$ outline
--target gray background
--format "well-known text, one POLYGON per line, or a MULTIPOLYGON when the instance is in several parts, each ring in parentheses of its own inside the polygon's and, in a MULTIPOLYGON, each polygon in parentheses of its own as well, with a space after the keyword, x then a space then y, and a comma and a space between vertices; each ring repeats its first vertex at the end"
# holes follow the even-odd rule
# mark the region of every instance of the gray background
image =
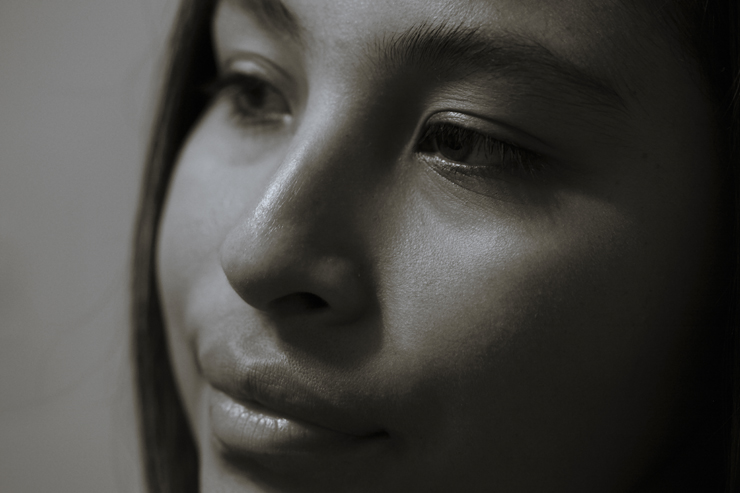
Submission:
POLYGON ((176 0, 0 0, 0 492, 123 492, 141 491, 129 377, 127 312, 127 272, 133 216, 155 84, 176 0))

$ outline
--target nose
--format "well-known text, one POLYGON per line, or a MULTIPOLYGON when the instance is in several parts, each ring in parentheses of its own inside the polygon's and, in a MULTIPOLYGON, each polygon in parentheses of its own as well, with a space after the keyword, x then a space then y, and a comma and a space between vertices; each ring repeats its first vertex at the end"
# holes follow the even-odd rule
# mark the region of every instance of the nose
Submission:
POLYGON ((221 246, 220 255, 221 265, 231 286, 243 300, 255 308, 274 317, 317 315, 327 324, 345 324, 359 317, 370 305, 367 274, 363 265, 362 247, 357 229, 358 198, 362 196, 359 166, 353 166, 349 151, 341 145, 333 145, 325 138, 304 138, 301 146, 294 146, 265 187, 265 191, 254 209, 246 212, 229 232, 221 246))

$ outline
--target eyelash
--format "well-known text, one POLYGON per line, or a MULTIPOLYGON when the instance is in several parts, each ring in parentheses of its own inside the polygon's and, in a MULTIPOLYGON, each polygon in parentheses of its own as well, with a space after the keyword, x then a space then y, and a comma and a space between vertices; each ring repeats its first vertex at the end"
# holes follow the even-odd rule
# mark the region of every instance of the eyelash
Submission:
POLYGON ((533 179, 539 177, 544 170, 542 158, 539 154, 522 148, 517 145, 506 142, 480 132, 449 123, 434 123, 427 126, 417 144, 417 151, 426 154, 440 154, 435 160, 442 160, 446 161, 443 165, 448 171, 469 176, 498 177, 506 176, 533 179), (471 165, 444 155, 439 149, 439 142, 456 144, 460 147, 466 147, 473 150, 480 150, 485 158, 495 164, 488 165, 471 165))
MULTIPOLYGON (((278 91, 269 83, 258 77, 238 72, 231 72, 217 77, 205 86, 204 91, 211 105, 220 100, 227 99, 230 115, 238 125, 246 127, 251 126, 272 124, 282 122, 286 112, 279 112, 261 111, 253 102, 245 103, 242 99, 251 97, 264 98, 269 96, 270 92, 282 98, 278 91), (261 90, 261 94, 254 93, 261 90)), ((290 111, 283 98, 284 110, 290 111)))

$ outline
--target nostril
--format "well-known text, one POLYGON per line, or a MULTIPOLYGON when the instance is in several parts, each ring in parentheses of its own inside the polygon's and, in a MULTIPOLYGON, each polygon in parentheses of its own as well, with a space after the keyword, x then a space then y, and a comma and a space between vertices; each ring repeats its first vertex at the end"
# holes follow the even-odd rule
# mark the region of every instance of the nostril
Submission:
POLYGON ((320 310, 329 307, 329 304, 321 297, 311 293, 304 292, 290 294, 271 301, 268 305, 268 311, 272 312, 279 315, 286 316, 297 315, 320 310))

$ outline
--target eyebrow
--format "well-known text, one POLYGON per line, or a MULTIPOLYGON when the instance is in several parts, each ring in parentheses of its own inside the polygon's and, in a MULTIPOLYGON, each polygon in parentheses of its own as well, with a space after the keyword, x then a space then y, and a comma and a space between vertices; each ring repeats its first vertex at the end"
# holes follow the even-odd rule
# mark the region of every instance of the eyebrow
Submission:
MULTIPOLYGON (((427 70, 440 75, 462 77, 472 72, 483 71, 498 75, 507 76, 523 86, 536 81, 570 91, 589 104, 611 109, 625 110, 627 105, 617 89, 608 80, 585 71, 569 60, 556 54, 537 41, 527 37, 510 33, 482 34, 479 29, 442 22, 438 24, 421 23, 403 32, 384 36, 374 41, 372 50, 366 52, 367 59, 372 60, 380 54, 380 64, 375 67, 381 70, 397 70, 407 67, 427 70)), ((264 24, 287 36, 298 44, 303 44, 304 34, 297 18, 282 0, 232 0, 241 8, 254 14, 264 24)))
POLYGON ((427 69, 433 73, 446 76, 465 76, 472 72, 483 71, 499 76, 508 77, 523 85, 537 81, 571 91, 595 105, 623 110, 628 106, 615 86, 605 79, 587 72, 566 58, 557 55, 536 40, 510 33, 482 34, 479 29, 459 25, 422 23, 406 31, 381 38, 374 43, 373 51, 381 54, 381 65, 383 69, 400 70, 404 67, 427 69))

